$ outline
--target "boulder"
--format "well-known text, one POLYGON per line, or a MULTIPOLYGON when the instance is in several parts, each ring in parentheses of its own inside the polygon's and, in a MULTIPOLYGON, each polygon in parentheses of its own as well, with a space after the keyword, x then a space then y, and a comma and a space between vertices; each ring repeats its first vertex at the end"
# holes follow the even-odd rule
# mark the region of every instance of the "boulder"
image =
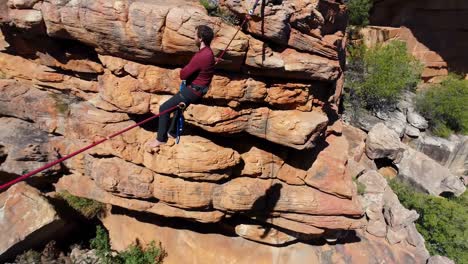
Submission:
POLYGON ((399 136, 392 130, 382 123, 379 123, 372 128, 369 132, 366 142, 366 152, 367 156, 371 159, 388 158, 398 164, 401 160, 405 149, 404 145, 400 141, 399 136))
POLYGON ((427 261, 427 264, 454 264, 456 263, 452 260, 446 257, 438 255, 430 257, 427 261))
POLYGON ((362 175, 357 179, 357 181, 363 184, 364 184, 366 193, 384 193, 388 186, 386 179, 379 173, 378 172, 373 170, 369 170, 362 175))
POLYGON ((41 246, 52 239, 56 238, 60 233, 64 231, 65 223, 59 216, 54 208, 38 190, 22 182, 15 185, 6 191, 0 194, 0 230, 2 237, 0 244, 0 260, 4 261, 17 255, 35 246, 41 246))
POLYGON ((428 122, 426 119, 416 112, 415 113, 414 109, 409 108, 407 114, 407 119, 408 123, 412 125, 414 127, 420 129, 426 129, 429 127, 428 122))
POLYGON ((368 225, 367 223, 366 231, 370 234, 377 237, 386 237, 387 233, 387 224, 386 224, 384 219, 382 218, 383 219, 373 220, 369 220, 368 225))
POLYGON ((464 185, 458 177, 452 174, 448 168, 444 167, 424 154, 409 148, 405 152, 401 161, 398 165, 399 171, 399 177, 406 180, 415 186, 432 195, 439 195, 445 193, 452 193, 459 197, 466 189, 464 185))
POLYGON ((407 124, 405 127, 405 134, 411 137, 415 137, 416 138, 420 136, 420 134, 421 134, 419 129, 407 124))
POLYGON ((408 226, 419 218, 419 214, 414 210, 410 210, 406 209, 403 205, 401 205, 396 194, 389 188, 385 192, 383 197, 384 201, 384 205, 383 210, 386 221, 391 228, 392 226, 394 233, 407 226, 408 226))

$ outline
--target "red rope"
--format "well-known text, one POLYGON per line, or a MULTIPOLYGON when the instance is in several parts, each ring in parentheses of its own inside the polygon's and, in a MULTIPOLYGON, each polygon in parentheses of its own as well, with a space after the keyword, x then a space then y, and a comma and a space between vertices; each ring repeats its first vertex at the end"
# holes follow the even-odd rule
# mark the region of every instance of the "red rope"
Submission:
MULTIPOLYGON (((153 119, 171 111, 179 106, 175 106, 171 108, 158 114, 144 120, 140 122, 125 129, 115 133, 105 138, 91 144, 70 154, 30 172, 19 177, 0 186, 0 191, 9 187, 16 183, 21 181, 64 161, 77 155, 110 139, 114 137, 130 130, 137 126, 139 126, 153 119)), ((253 14, 258 4, 259 0, 256 0, 252 8, 246 16, 234 35, 229 42, 226 47, 216 59, 216 64, 219 63, 231 44, 234 39, 247 21, 251 18, 249 16, 253 14)))
POLYGON ((250 19, 254 12, 258 4, 259 0, 256 0, 253 6, 253 7, 245 17, 243 21, 229 42, 226 47, 216 59, 215 62, 215 64, 219 63, 222 59, 222 58, 237 35, 239 31, 243 28, 244 24, 250 19))
POLYGON ((105 138, 91 144, 70 154, 59 159, 55 161, 49 163, 39 168, 21 176, 15 179, 4 184, 0 185, 0 191, 9 187, 16 183, 17 183, 31 176, 47 169, 66 160, 75 156, 112 138, 117 136, 134 128, 150 121, 162 115, 170 112, 179 106, 174 106, 158 114, 146 119, 142 121, 115 133, 105 138))

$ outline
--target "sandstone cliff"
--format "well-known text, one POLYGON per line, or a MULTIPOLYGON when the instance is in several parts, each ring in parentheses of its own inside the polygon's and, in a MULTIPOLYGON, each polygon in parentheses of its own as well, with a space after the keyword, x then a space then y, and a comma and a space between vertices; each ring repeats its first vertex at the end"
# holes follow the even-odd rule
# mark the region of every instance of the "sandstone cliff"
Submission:
MULTIPOLYGON (((365 134, 351 127, 343 126, 336 113, 336 103, 341 96, 344 35, 346 24, 346 12, 342 2, 330 0, 310 1, 267 1, 233 42, 226 54, 226 61, 220 64, 208 94, 200 104, 190 106, 185 113, 187 128, 180 145, 171 141, 156 152, 146 149, 144 144, 154 137, 155 123, 138 127, 66 162, 49 173, 65 173, 55 185, 55 189, 106 203, 131 215, 141 215, 149 219, 182 219, 199 223, 226 226, 239 237, 271 245, 286 245, 299 241, 316 241, 321 238, 336 239, 340 231, 357 238, 353 230, 363 229, 369 221, 368 205, 359 198, 352 177, 361 174, 353 165, 365 161, 365 134)), ((3 1, 0 10, 5 41, 0 56, 0 73, 4 79, 0 81, 0 120, 9 126, 40 132, 19 138, 2 138, 0 142, 0 168, 11 176, 21 175, 24 168, 34 168, 129 126, 158 111, 159 105, 177 92, 179 70, 197 50, 193 39, 196 25, 207 24, 214 28, 215 36, 212 46, 215 53, 219 54, 237 29, 216 17, 211 17, 197 1, 113 1, 109 0, 89 1, 11 1, 3 1), (27 159, 15 158, 19 141, 33 149, 24 155, 27 159)), ((401 243, 394 251, 416 263, 427 258, 426 254, 417 250, 414 235, 414 219, 410 217, 403 223, 388 228, 383 222, 384 235, 392 243, 401 243), (398 232, 398 239, 392 239, 393 231, 398 232)), ((247 13, 247 2, 225 0, 222 5, 241 18, 247 13)), ((384 251, 391 246, 383 239, 372 237, 379 245, 384 251)), ((48 182, 48 173, 33 177, 36 182, 48 182)), ((367 263, 375 263, 372 254, 368 254, 367 263)), ((361 264, 360 257, 355 257, 352 262, 361 264)), ((375 218, 381 225, 384 218, 375 218)), ((399 262, 390 256, 388 261, 399 262)))
POLYGON ((465 19, 459 19, 468 15, 468 5, 466 1, 461 0, 457 0, 446 2, 442 2, 435 0, 428 1, 418 0, 410 1, 389 0, 375 1, 373 7, 370 19, 372 27, 364 30, 365 37, 368 43, 379 42, 391 39, 399 39, 407 42, 408 50, 426 66, 422 76, 425 81, 435 82, 440 81, 440 77, 446 76, 448 71, 464 74, 468 74, 468 68, 466 62, 468 54, 464 50, 468 49, 468 24, 465 19))

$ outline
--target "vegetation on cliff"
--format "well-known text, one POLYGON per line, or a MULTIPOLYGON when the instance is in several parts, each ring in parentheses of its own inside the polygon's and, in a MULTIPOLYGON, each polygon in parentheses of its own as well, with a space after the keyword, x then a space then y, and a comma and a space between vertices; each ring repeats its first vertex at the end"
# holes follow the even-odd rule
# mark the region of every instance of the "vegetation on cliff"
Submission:
POLYGON ((346 77, 346 87, 350 90, 347 95, 349 103, 371 110, 382 110, 393 107, 396 103, 404 90, 410 90, 414 89, 419 80, 422 69, 421 64, 412 55, 408 54, 406 46, 403 42, 397 41, 392 41, 384 45, 381 44, 374 47, 368 48, 361 44, 353 45, 347 48, 349 53, 346 77))
POLYGON ((441 83, 435 85, 426 91, 420 93, 417 98, 416 105, 418 110, 429 122, 431 130, 437 135, 443 137, 448 137, 452 132, 467 134, 468 132, 468 103, 468 80, 464 80, 460 76, 454 75, 450 75, 441 83))
POLYGON ((79 213, 85 217, 85 218, 90 219, 95 217, 104 210, 104 204, 97 201, 85 198, 75 196, 67 192, 62 192, 58 193, 58 198, 62 199, 69 205, 79 213))
POLYGON ((163 260, 167 253, 162 249, 161 245, 157 246, 153 240, 149 245, 144 248, 138 242, 132 245, 125 250, 121 252, 116 252, 111 249, 107 232, 100 226, 97 226, 96 233, 96 237, 90 241, 91 247, 96 250, 96 254, 100 259, 102 263, 107 264, 160 264, 163 260))
POLYGON ((468 237, 468 212, 466 209, 468 206, 468 194, 466 191, 461 197, 453 198, 445 198, 433 196, 417 192, 407 184, 397 179, 393 179, 390 183, 393 191, 397 194, 400 201, 406 208, 415 210, 421 215, 416 223, 418 231, 422 234, 426 241, 426 247, 429 251, 431 255, 443 255, 455 260, 456 263, 468 263, 468 243, 465 242, 468 237))
POLYGON ((372 0, 348 0, 347 5, 349 17, 349 23, 350 25, 359 26, 366 26, 369 24, 369 20, 370 10, 372 6, 373 5, 372 0))

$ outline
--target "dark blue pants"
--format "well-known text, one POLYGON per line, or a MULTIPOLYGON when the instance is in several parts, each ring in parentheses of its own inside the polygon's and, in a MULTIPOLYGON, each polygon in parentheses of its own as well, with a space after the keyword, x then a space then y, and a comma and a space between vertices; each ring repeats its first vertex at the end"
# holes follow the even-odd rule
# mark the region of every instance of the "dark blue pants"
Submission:
MULTIPOLYGON (((192 103, 196 102, 202 98, 195 94, 190 90, 186 88, 181 91, 160 106, 159 111, 160 113, 177 105, 183 101, 188 107, 192 103)), ((159 123, 158 127, 157 140, 161 142, 167 142, 168 138, 167 133, 174 130, 177 120, 177 114, 173 118, 169 129, 169 125, 170 113, 165 113, 159 117, 159 123)))

